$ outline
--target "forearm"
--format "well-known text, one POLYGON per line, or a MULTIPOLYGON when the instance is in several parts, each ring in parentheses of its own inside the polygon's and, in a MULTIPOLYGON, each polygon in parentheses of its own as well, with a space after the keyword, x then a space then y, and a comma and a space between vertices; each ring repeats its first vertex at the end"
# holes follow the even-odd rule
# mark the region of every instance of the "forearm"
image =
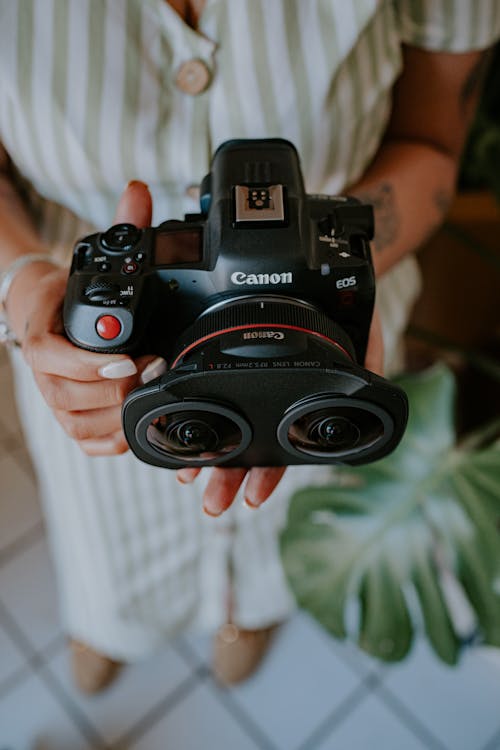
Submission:
POLYGON ((377 275, 382 275, 406 255, 417 250, 441 224, 447 212, 454 193, 457 171, 457 158, 427 143, 416 140, 388 140, 382 146, 376 158, 360 181, 348 189, 349 193, 374 206, 375 220, 375 236, 372 245, 374 263, 377 275))
POLYGON ((0 272, 10 265, 15 259, 21 255, 29 253, 40 253, 47 252, 47 248, 38 235, 28 212, 21 198, 11 180, 8 170, 0 170, 0 272))

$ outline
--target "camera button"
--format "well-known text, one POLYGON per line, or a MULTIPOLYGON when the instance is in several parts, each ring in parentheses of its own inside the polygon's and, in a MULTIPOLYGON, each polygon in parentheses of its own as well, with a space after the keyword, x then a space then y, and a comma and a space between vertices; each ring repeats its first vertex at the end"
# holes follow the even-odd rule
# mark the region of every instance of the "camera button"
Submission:
POLYGON ((98 266, 98 270, 101 272, 106 272, 110 270, 111 270, 111 264, 108 262, 103 262, 98 266))
POLYGON ((146 253, 142 252, 136 252, 134 256, 134 260, 139 263, 141 263, 146 257, 146 253))
POLYGON ((175 79, 175 84, 180 91, 187 94, 195 96, 206 90, 210 83, 212 77, 211 72, 205 62, 200 59, 192 59, 181 64, 177 71, 175 79))
POLYGON ((122 267, 122 273, 127 274, 127 275, 136 273, 139 269, 139 265, 135 262, 133 261, 129 261, 131 262, 126 262, 122 267))
POLYGON ((100 337, 106 340, 111 340, 117 337, 121 333, 122 327, 121 322, 115 316, 109 315, 104 315, 99 318, 96 323, 96 331, 100 337))

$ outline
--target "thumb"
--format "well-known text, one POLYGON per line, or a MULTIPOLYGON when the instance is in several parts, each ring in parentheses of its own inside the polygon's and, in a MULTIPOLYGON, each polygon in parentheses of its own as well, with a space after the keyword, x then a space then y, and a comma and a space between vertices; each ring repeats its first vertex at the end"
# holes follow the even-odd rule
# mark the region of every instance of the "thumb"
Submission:
POLYGON ((128 183, 119 200, 114 219, 114 223, 121 223, 123 222, 135 224, 138 228, 143 228, 151 225, 152 219, 152 199, 147 185, 140 181, 134 180, 128 183))

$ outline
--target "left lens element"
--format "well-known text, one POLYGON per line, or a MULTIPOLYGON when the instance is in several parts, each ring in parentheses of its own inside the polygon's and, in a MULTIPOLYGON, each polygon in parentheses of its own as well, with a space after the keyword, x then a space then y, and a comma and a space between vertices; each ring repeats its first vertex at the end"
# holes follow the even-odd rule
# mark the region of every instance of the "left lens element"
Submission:
POLYGON ((217 432, 205 422, 198 420, 192 420, 184 423, 177 428, 178 439, 181 444, 192 450, 206 451, 215 449, 219 442, 219 438, 217 432))
POLYGON ((240 447, 243 438, 242 431, 235 421, 224 415, 199 411, 174 411, 153 418, 146 430, 146 437, 150 446, 174 458, 189 461, 195 459, 212 459, 233 453, 240 447))

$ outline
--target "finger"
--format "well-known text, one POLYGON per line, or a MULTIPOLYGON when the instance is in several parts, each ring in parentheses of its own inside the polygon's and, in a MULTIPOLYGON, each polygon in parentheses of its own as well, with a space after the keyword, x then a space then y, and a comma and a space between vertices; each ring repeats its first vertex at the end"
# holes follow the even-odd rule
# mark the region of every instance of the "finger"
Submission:
POLYGON ((115 406, 102 409, 95 409, 87 411, 67 411, 55 410, 54 413, 59 422, 69 437, 78 441, 97 439, 117 433, 121 430, 121 406, 115 406))
POLYGON ((129 447, 122 431, 99 439, 91 439, 79 441, 78 445, 88 456, 106 456, 119 455, 127 452, 129 447))
POLYGON ((35 379, 40 390, 48 406, 55 410, 68 411, 84 411, 109 407, 122 404, 126 396, 137 383, 136 376, 118 380, 103 380, 91 382, 80 382, 59 377, 36 372, 35 379))
POLYGON ((145 384, 164 374, 168 368, 166 360, 161 357, 156 357, 152 355, 141 357, 135 360, 139 376, 139 379, 142 384, 145 384))
POLYGON ((30 333, 23 342, 23 354, 29 366, 36 372, 55 375, 72 380, 81 381, 95 381, 100 378, 111 379, 120 379, 136 374, 137 370, 136 366, 131 358, 125 355, 116 355, 90 352, 74 346, 63 337, 57 334, 45 333, 39 335, 30 333))
POLYGON ((115 213, 114 222, 117 223, 125 222, 134 224, 138 227, 143 228, 151 225, 152 219, 152 200, 148 186, 144 183, 137 180, 132 180, 126 187, 121 196, 115 213))
POLYGON ((177 470, 176 475, 177 480, 182 484, 188 484, 192 482, 199 474, 202 468, 185 468, 177 470))
POLYGON ((260 506, 264 501, 268 499, 280 481, 287 467, 257 467, 250 470, 245 489, 245 500, 248 505, 255 508, 260 506))
POLYGON ((210 478, 206 487, 203 499, 203 509, 209 515, 214 516, 218 516, 228 508, 232 503, 240 487, 247 472, 247 469, 233 468, 216 468, 212 469, 210 478))

